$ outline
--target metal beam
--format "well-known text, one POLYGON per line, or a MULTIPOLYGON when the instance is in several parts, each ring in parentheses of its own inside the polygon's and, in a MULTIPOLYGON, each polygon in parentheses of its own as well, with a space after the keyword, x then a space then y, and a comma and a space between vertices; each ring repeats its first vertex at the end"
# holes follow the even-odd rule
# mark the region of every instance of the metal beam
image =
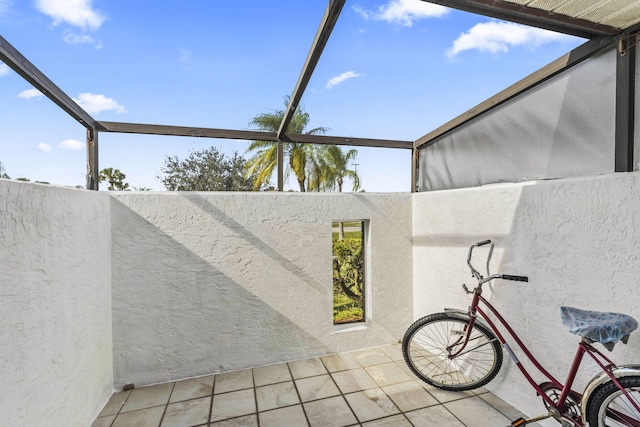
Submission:
POLYGON ((277 187, 278 191, 284 191, 284 145, 282 141, 278 140, 277 143, 277 187))
POLYGON ((282 121, 277 132, 278 137, 282 138, 286 132, 302 97, 308 83, 319 60, 344 5, 347 0, 330 0, 321 22, 299 78, 288 105, 282 121))
POLYGON ((632 172, 634 169, 634 148, 635 100, 636 48, 632 45, 623 52, 617 55, 616 74, 616 92, 615 137, 615 172, 632 172))
MULTIPOLYGON (((269 132, 236 130, 175 126, 101 121, 97 123, 99 131, 105 132, 139 134, 196 137, 245 140, 257 140, 279 142, 275 132, 269 132)), ((359 138, 319 135, 295 134, 286 134, 281 141, 288 142, 292 141, 302 143, 325 144, 349 146, 359 146, 408 149, 413 148, 413 142, 404 140, 390 140, 359 138)))
POLYGON ((4 38, 0 35, 0 59, 22 77, 72 117, 88 129, 94 129, 96 126, 96 121, 83 109, 66 94, 28 60, 4 38))
POLYGON ((411 155, 411 184, 410 182, 411 188, 411 193, 417 192, 417 186, 418 176, 417 176, 419 164, 418 165, 419 157, 419 149, 413 149, 411 155))
POLYGON ((234 130, 210 128, 146 124, 135 123, 113 122, 101 121, 97 123, 99 131, 106 132, 155 135, 178 136, 230 139, 249 140, 257 140, 276 141, 276 136, 275 132, 246 131, 242 130, 234 130))
POLYGON ((417 148, 429 143, 460 126, 529 90, 549 79, 587 59, 602 50, 613 45, 617 40, 612 37, 604 37, 587 42, 565 55, 547 65, 464 113, 417 140, 413 145, 417 148))
POLYGON ((441 5, 465 11, 517 23, 545 29, 590 39, 605 36, 612 36, 622 33, 621 29, 585 20, 551 12, 519 4, 496 0, 422 0, 427 2, 441 5))
POLYGON ((283 136, 285 141, 293 141, 297 143, 326 144, 344 146, 358 146, 369 147, 388 148, 409 149, 413 149, 413 142, 401 140, 385 140, 377 139, 357 138, 334 136, 300 134, 287 134, 283 136))
POLYGON ((98 146, 98 131, 94 129, 87 129, 86 141, 87 157, 87 161, 86 190, 93 190, 97 191, 99 188, 99 168, 98 157, 99 153, 98 146))
MULTIPOLYGON (((99 130, 103 132, 174 136, 198 137, 228 139, 273 141, 277 143, 277 189, 282 192, 284 188, 284 143, 288 142, 337 145, 409 149, 413 149, 413 141, 371 139, 320 135, 296 134, 284 134, 282 140, 278 138, 275 132, 266 132, 205 128, 115 122, 106 122, 102 121, 97 123, 99 130)), ((89 163, 88 167, 91 171, 90 138, 88 133, 87 144, 89 163)), ((87 188, 90 188, 90 180, 88 172, 87 188)), ((97 169, 97 152, 95 151, 95 160, 97 169)), ((97 147, 97 132, 96 133, 96 151, 97 147)), ((97 188, 97 179, 95 190, 97 188)))

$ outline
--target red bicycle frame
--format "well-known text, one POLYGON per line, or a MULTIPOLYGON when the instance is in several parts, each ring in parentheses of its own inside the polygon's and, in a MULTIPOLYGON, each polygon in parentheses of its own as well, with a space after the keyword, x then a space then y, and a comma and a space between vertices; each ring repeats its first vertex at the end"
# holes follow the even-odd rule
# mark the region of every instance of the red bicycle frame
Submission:
MULTIPOLYGON (((581 419, 577 419, 569 414, 564 408, 568 397, 570 393, 574 399, 581 400, 582 394, 571 389, 580 365, 585 354, 589 354, 592 358, 632 403, 636 410, 640 411, 638 405, 628 394, 611 372, 615 365, 612 361, 584 340, 580 341, 565 383, 561 383, 550 374, 537 360, 503 317, 481 294, 481 286, 473 291, 474 296, 469 311, 470 320, 464 337, 464 341, 460 349, 451 355, 452 359, 463 352, 468 342, 478 314, 483 318, 516 365, 530 384, 544 400, 550 408, 554 408, 558 413, 571 419, 577 426, 585 427, 581 419), (533 379, 527 370, 514 353, 496 325, 489 316, 478 304, 484 303, 490 312, 506 330, 536 369, 541 373, 555 386, 562 391, 557 403, 553 401, 533 379)), ((636 420, 624 420, 635 423, 630 425, 639 426, 636 420)), ((621 419, 625 417, 620 415, 621 419)))

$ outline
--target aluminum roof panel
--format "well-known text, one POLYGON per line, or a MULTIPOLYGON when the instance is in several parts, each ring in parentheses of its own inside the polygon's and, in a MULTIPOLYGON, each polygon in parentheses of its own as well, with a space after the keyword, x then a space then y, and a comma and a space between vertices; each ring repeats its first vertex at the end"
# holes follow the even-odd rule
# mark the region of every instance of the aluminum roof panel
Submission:
POLYGON ((605 25, 619 29, 621 31, 640 23, 640 3, 636 0, 503 0, 492 3, 498 7, 502 3, 508 3, 511 5, 519 5, 537 9, 554 14, 562 15, 569 18, 580 19, 597 24, 605 25))

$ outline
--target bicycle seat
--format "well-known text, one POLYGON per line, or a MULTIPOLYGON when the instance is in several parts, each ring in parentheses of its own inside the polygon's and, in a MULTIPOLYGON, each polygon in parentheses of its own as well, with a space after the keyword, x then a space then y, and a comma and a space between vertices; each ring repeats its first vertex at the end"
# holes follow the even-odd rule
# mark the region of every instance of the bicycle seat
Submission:
POLYGON ((617 313, 588 311, 570 307, 563 307, 561 309, 562 323, 569 327, 570 332, 594 342, 598 342, 604 344, 608 349, 612 349, 614 344, 620 340, 626 344, 629 334, 638 328, 638 321, 629 315, 617 313))

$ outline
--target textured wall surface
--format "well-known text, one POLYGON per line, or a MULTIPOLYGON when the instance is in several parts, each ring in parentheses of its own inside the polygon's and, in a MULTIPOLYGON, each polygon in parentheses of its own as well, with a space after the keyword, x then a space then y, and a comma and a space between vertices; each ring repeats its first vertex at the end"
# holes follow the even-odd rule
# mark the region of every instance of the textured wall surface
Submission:
MULTIPOLYGON (((570 334, 561 322, 559 307, 565 305, 599 311, 625 312, 640 320, 640 294, 638 282, 640 275, 640 174, 632 173, 603 176, 597 178, 549 181, 525 184, 509 184, 479 188, 417 194, 413 198, 414 250, 414 316, 418 318, 446 307, 467 308, 471 300, 461 289, 461 283, 473 284, 466 263, 467 248, 472 243, 489 238, 497 243, 491 272, 530 276, 530 283, 500 281, 485 290, 484 296, 501 311, 533 353, 559 380, 564 381, 579 338, 570 334)), ((530 415, 544 413, 543 405, 505 353, 505 362, 501 373, 487 388, 530 415)), ((640 332, 635 332, 628 345, 618 344, 612 353, 605 351, 618 364, 637 363, 640 352, 640 332)), ((590 361, 578 379, 576 389, 581 390, 598 368, 590 361)))
POLYGON ((4 180, 0 180, 0 388, 0 425, 5 426, 88 426, 93 421, 113 391, 111 324, 109 195, 78 190, 4 180))
POLYGON ((114 358, 115 388, 130 382, 143 385, 210 373, 234 370, 396 342, 412 318, 411 195, 232 193, 177 193, 133 194, 113 194, 111 203, 114 358), (332 292, 331 223, 340 219, 368 220, 370 229, 368 282, 370 310, 366 327, 340 331, 332 323, 332 292))
MULTIPOLYGON (((357 194, 141 193, 107 194, 0 180, 0 362, 3 369, 0 404, 0 415, 12 425, 36 425, 45 418, 52 425, 88 426, 112 391, 128 382, 141 385, 396 342, 412 320, 445 307, 467 308, 469 300, 459 286, 470 279, 465 263, 469 244, 489 237, 497 243, 492 271, 528 275, 531 283, 501 282, 486 288, 485 296, 500 309, 539 359, 560 379, 566 374, 578 338, 568 333, 560 321, 559 305, 571 305, 594 310, 626 312, 639 318, 640 176, 634 173, 592 178, 503 185, 410 195, 357 194), (370 315, 365 327, 342 330, 332 325, 331 274, 331 221, 343 219, 368 220, 370 315)), ((501 374, 488 388, 531 415, 541 412, 543 406, 507 359, 501 374)), ((611 355, 618 363, 635 363, 640 352, 640 335, 634 334, 628 346, 618 345, 611 355)), ((595 371, 591 363, 577 381, 579 390, 595 371)))

